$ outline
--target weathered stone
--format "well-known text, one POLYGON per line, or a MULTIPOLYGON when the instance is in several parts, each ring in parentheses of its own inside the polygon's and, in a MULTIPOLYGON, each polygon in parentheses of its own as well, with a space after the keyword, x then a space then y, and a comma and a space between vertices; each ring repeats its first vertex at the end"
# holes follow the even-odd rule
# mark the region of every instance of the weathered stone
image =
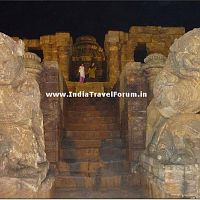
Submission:
MULTIPOLYGON (((120 98, 119 103, 120 117, 121 123, 123 126, 122 128, 124 136, 126 140, 127 146, 128 158, 130 162, 137 162, 140 154, 144 149, 145 145, 144 144, 145 136, 144 138, 145 130, 144 124, 146 121, 146 114, 147 98, 140 98, 136 97, 134 98, 120 98)), ((127 63, 122 72, 120 78, 120 92, 139 93, 141 91, 146 92, 145 87, 145 79, 142 74, 142 69, 140 63, 132 62, 127 63)))
POLYGON ((194 29, 176 40, 170 48, 170 52, 165 65, 163 69, 156 78, 153 89, 154 97, 148 108, 147 137, 147 147, 146 152, 141 158, 142 173, 145 177, 145 181, 147 185, 147 190, 150 191, 151 197, 156 198, 154 185, 163 190, 159 197, 163 196, 172 198, 189 197, 199 198, 199 174, 200 157, 199 153, 200 149, 200 117, 198 113, 200 110, 200 89, 199 85, 200 79, 199 55, 200 37, 200 29, 194 29), (162 164, 156 168, 154 163, 153 171, 151 168, 150 158, 162 164), (159 170, 164 167, 164 179, 161 180, 159 170))
MULTIPOLYGON (((2 33, 0 33, 0 53, 1 79, 0 83, 1 91, 1 102, 0 107, 1 113, 0 117, 1 125, 0 144, 1 142, 0 155, 0 177, 7 177, 8 181, 13 178, 20 179, 29 187, 36 191, 38 190, 42 182, 45 180, 48 169, 48 162, 46 158, 44 141, 43 122, 43 118, 40 107, 40 91, 37 82, 32 78, 28 76, 25 70, 22 59, 24 47, 22 42, 20 39, 17 43, 9 37, 2 33), (32 178, 31 182, 27 181, 27 177, 32 178)), ((0 194, 2 189, 1 187, 0 194)))
POLYGON ((163 33, 166 34, 170 34, 170 35, 174 34, 179 35, 177 34, 183 35, 185 32, 185 28, 183 27, 163 27, 160 29, 160 33, 163 34, 163 33))
POLYGON ((36 78, 36 81, 39 76, 42 70, 41 63, 41 59, 35 54, 30 52, 26 52, 23 56, 24 64, 24 68, 25 66, 26 70, 30 76, 32 76, 35 80, 36 78))
POLYGON ((42 72, 40 75, 39 79, 40 87, 42 94, 41 104, 41 108, 43 112, 44 118, 45 143, 46 148, 45 148, 47 155, 48 160, 52 163, 53 162, 57 162, 58 160, 58 148, 59 144, 58 144, 60 132, 61 130, 61 107, 62 107, 60 98, 48 98, 46 95, 47 92, 58 92, 61 90, 60 85, 60 78, 61 78, 59 73, 58 64, 56 61, 44 61, 42 64, 42 72))
POLYGON ((132 26, 129 30, 130 33, 137 33, 135 34, 148 33, 152 34, 154 33, 158 33, 161 27, 159 26, 132 26))
MULTIPOLYGON (((176 134, 178 138, 185 138, 187 144, 194 137, 197 139, 199 136, 193 133, 193 131, 199 132, 198 131, 197 121, 199 120, 199 116, 191 113, 198 113, 200 110, 200 105, 198 100, 200 94, 198 85, 199 81, 199 77, 198 60, 193 56, 193 52, 196 52, 198 56, 198 39, 196 39, 199 35, 199 29, 196 29, 190 32, 189 32, 176 41, 170 48, 170 53, 167 60, 166 65, 162 71, 156 79, 154 86, 154 100, 153 100, 155 107, 160 113, 164 118, 174 117, 172 119, 176 124, 180 124, 179 126, 173 125, 167 125, 169 122, 165 119, 161 120, 160 123, 157 123, 157 130, 164 128, 161 132, 158 131, 155 137, 154 136, 154 142, 158 139, 155 139, 159 134, 160 141, 164 146, 165 152, 169 148, 168 144, 174 146, 174 150, 179 154, 180 149, 185 156, 188 157, 184 149, 181 148, 181 144, 179 143, 180 146, 175 147, 172 143, 168 142, 164 145, 165 141, 164 136, 165 138, 167 134, 171 134, 172 142, 175 138, 174 132, 179 131, 176 134), (192 131, 188 131, 188 129, 184 128, 186 122, 192 131), (191 133, 190 140, 186 139, 191 133), (187 114, 180 114, 182 113, 189 113, 187 114), (191 46, 193 47, 191 50, 191 46)), ((181 156, 179 161, 175 161, 173 158, 173 162, 192 162, 190 158, 188 161, 181 156)), ((197 154, 194 153, 192 157, 199 160, 197 154)), ((156 141, 157 145, 160 142, 156 141)), ((194 147, 192 151, 196 150, 194 147)), ((187 153, 189 150, 187 147, 187 153)), ((171 157, 167 159, 172 159, 171 157)))
POLYGON ((148 43, 152 41, 152 35, 147 33, 141 33, 137 34, 133 33, 129 36, 133 39, 131 40, 134 40, 135 42, 142 43, 148 43))
POLYGON ((145 64, 142 67, 144 71, 144 75, 147 76, 148 84, 148 103, 150 102, 153 97, 153 87, 155 79, 157 75, 161 71, 165 64, 166 58, 165 56, 161 54, 155 53, 156 54, 151 54, 147 56, 144 60, 145 64))
POLYGON ((141 184, 145 187, 148 194, 149 194, 149 198, 199 198, 199 168, 199 164, 189 165, 169 165, 161 164, 158 160, 153 158, 149 156, 144 153, 140 158, 140 176, 141 184))

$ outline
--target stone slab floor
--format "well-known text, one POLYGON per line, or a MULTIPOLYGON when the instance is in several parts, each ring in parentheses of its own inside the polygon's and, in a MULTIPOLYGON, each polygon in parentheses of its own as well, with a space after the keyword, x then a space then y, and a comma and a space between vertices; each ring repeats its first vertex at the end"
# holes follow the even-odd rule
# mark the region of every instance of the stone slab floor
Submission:
POLYGON ((147 198, 147 196, 143 190, 139 187, 133 187, 135 188, 117 189, 106 190, 94 191, 68 191, 61 189, 56 189, 54 193, 53 198, 147 198))

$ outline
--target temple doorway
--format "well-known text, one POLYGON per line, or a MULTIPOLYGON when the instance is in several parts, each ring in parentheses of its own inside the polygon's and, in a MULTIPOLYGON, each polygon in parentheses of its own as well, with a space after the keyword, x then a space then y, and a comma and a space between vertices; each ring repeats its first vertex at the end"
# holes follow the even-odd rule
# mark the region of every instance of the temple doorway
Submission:
POLYGON ((70 76, 69 80, 72 81, 78 81, 79 79, 79 75, 78 71, 81 64, 83 64, 85 68, 86 77, 86 81, 90 83, 90 79, 88 77, 87 73, 90 66, 91 66, 93 62, 96 68, 95 77, 95 82, 101 82, 106 80, 106 68, 104 51, 96 41, 96 40, 93 36, 89 36, 85 35, 87 36, 81 36, 77 38, 72 51, 72 60, 70 70, 70 76))

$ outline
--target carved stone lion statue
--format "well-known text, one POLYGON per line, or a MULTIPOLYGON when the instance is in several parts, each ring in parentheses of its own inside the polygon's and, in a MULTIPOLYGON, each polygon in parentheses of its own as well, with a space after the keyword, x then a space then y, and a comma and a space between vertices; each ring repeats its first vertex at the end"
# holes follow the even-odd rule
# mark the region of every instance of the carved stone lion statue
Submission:
POLYGON ((163 69, 156 78, 153 89, 154 97, 147 109, 147 136, 146 140, 147 152, 152 156, 164 163, 183 164, 189 164, 200 163, 200 116, 198 113, 200 110, 200 28, 188 32, 178 39, 176 39, 170 48, 170 52, 167 59, 166 64, 163 69))
POLYGON ((13 39, 2 33, 0 33, 0 176, 19 177, 31 177, 40 175, 40 182, 44 179, 48 170, 48 162, 46 159, 44 140, 43 123, 43 118, 40 107, 40 93, 38 84, 33 78, 28 77, 24 67, 22 58, 24 51, 24 46, 22 41, 15 42, 13 39))

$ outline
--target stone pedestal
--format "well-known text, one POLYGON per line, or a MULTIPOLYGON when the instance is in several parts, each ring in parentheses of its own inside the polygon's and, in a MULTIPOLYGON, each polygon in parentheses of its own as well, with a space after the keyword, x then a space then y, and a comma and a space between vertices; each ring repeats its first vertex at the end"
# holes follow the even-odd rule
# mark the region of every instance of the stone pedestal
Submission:
POLYGON ((200 164, 187 165, 183 165, 167 164, 169 165, 162 164, 157 160, 143 153, 140 159, 140 171, 141 183, 147 192, 149 198, 200 198, 200 179, 199 175, 200 171, 200 164))

